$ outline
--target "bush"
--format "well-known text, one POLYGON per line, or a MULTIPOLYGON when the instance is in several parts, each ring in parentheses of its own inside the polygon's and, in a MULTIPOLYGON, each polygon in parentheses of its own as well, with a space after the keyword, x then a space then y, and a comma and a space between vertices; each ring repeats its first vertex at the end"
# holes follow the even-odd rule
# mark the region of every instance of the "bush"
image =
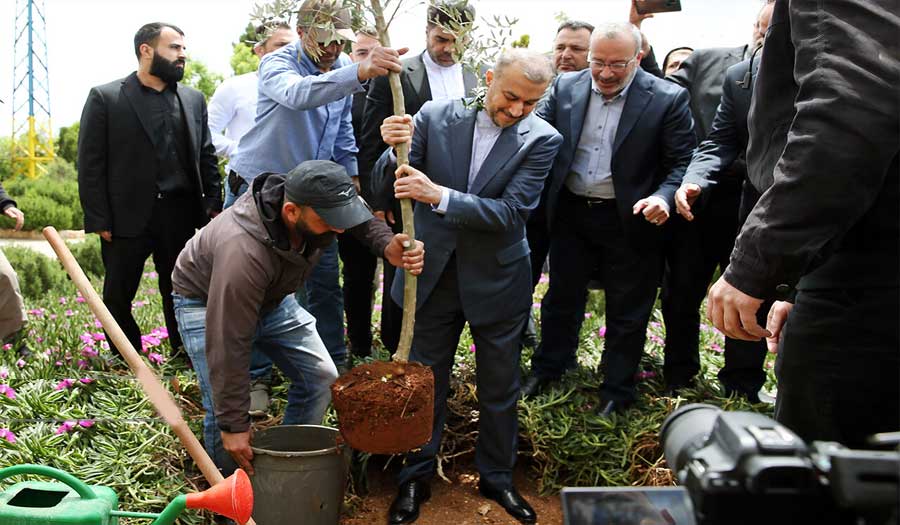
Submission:
POLYGON ((46 296, 51 291, 64 290, 71 294, 74 286, 70 281, 66 273, 58 261, 24 247, 11 246, 3 249, 4 253, 17 274, 22 295, 28 301, 38 300, 46 296))
MULTIPOLYGON (((17 203, 18 208, 25 213, 25 230, 39 230, 47 226, 53 226, 59 229, 83 229, 83 214, 78 193, 77 175, 73 165, 62 159, 56 159, 47 165, 47 174, 36 179, 16 178, 3 182, 6 191, 17 203)), ((11 228, 15 225, 13 219, 3 216, 0 220, 0 228, 11 228)))
POLYGON ((67 243, 68 247, 79 264, 87 276, 93 280, 102 279, 105 274, 101 253, 101 242, 99 236, 95 234, 88 234, 83 242, 73 243, 67 243))

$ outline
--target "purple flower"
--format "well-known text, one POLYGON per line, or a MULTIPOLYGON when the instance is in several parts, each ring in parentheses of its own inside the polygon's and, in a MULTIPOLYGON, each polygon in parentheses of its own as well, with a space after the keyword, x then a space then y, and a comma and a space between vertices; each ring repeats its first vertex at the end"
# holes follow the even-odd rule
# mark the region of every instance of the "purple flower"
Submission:
POLYGON ((663 346, 664 346, 665 342, 665 340, 654 334, 651 334, 649 337, 652 342, 658 345, 663 346))
POLYGON ((93 348, 89 346, 84 346, 81 351, 81 355, 88 358, 95 357, 99 355, 99 352, 93 348))
POLYGON ((598 337, 603 338, 605 337, 607 330, 605 326, 601 327, 600 327, 598 331, 598 337))
POLYGON ((532 304, 532 308, 535 309, 540 309, 541 307, 541 303, 537 302, 536 302, 532 304))
POLYGON ((79 378, 79 382, 83 384, 90 384, 94 382, 94 379, 93 379, 89 377, 85 377, 80 379, 79 378))
POLYGON ((165 326, 161 326, 156 328, 151 331, 151 335, 153 335, 161 339, 165 339, 169 337, 168 329, 165 326))
POLYGON ((591 312, 588 312, 584 313, 584 318, 587 319, 591 318, 592 317, 592 313, 591 312))
POLYGON ((20 368, 22 368, 27 365, 25 360, 20 358, 16 363, 16 366, 20 368))
POLYGON ((5 366, 0 366, 0 379, 5 379, 9 377, 9 369, 5 366))
POLYGON ((723 353, 725 351, 724 350, 721 346, 716 343, 712 343, 710 346, 710 349, 715 352, 719 353, 723 353))
POLYGON ((16 400, 16 391, 10 386, 6 384, 0 384, 0 395, 4 395, 6 397, 11 400, 16 400))
POLYGON ((4 439, 11 444, 15 444, 17 440, 16 435, 10 430, 6 428, 0 428, 0 439, 4 439))
POLYGON ((86 345, 92 346, 96 343, 95 342, 91 334, 87 332, 83 332, 79 337, 82 342, 86 345))
POLYGON ((83 428, 91 428, 95 424, 93 420, 80 420, 77 424, 83 428))
POLYGON ((162 365, 165 361, 165 359, 161 354, 153 352, 148 355, 148 359, 153 363, 154 363, 158 365, 162 365))
POLYGON ((59 300, 59 304, 66 304, 67 302, 67 301, 66 297, 59 297, 58 302, 59 300))
POLYGON ((382 311, 382 305, 380 304, 374 304, 373 307, 374 310, 377 311, 382 311))
POLYGON ((69 432, 74 429, 77 425, 77 421, 66 421, 60 425, 55 432, 56 436, 62 434, 69 432))
POLYGON ((89 366, 88 362, 84 360, 78 360, 77 365, 79 369, 87 369, 89 366))
POLYGON ((106 337, 104 333, 100 332, 96 332, 96 333, 91 334, 94 341, 102 341, 106 340, 106 337))
POLYGON ((64 315, 67 317, 71 317, 75 315, 75 313, 73 310, 69 309, 67 309, 66 311, 65 309, 64 315))
POLYGON ((539 279, 539 283, 548 283, 549 281, 549 276, 546 274, 544 274, 542 273, 539 279))

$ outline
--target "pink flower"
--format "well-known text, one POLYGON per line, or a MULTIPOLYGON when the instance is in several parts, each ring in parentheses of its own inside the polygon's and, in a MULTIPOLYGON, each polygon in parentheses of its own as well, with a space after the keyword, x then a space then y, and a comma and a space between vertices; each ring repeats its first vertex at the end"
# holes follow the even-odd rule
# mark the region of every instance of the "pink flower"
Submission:
POLYGON ((85 298, 79 295, 80 296, 76 297, 76 303, 84 303, 86 302, 85 298))
POLYGON ((94 326, 97 328, 101 328, 103 327, 101 322, 97 319, 95 317, 94 322, 94 326))
POLYGON ((716 343, 712 343, 710 346, 710 349, 715 352, 719 353, 723 353, 725 351, 724 350, 721 346, 716 343))
POLYGON ((93 339, 92 335, 90 333, 84 332, 86 333, 82 333, 79 337, 82 342, 86 345, 93 346, 95 342, 93 339))
POLYGON ((22 368, 27 365, 25 360, 20 358, 16 363, 16 366, 20 368, 22 368))
POLYGON ((78 360, 77 363, 78 368, 81 369, 87 369, 89 366, 88 362, 84 360, 78 360))
POLYGON ((55 314, 50 314, 50 317, 49 315, 50 320, 54 320, 57 319, 57 315, 55 314))
POLYGON ((5 366, 0 366, 0 379, 5 379, 9 377, 9 369, 5 366))
POLYGON ((100 332, 96 332, 96 333, 91 334, 94 341, 102 341, 106 340, 106 337, 104 333, 100 332))
POLYGON ((64 315, 67 317, 71 317, 75 315, 75 313, 73 310, 69 309, 67 309, 66 311, 65 309, 64 315))
POLYGON ((377 311, 382 311, 382 305, 380 304, 374 304, 373 307, 374 310, 377 311))
POLYGON ((66 304, 67 302, 67 301, 66 297, 59 297, 58 302, 59 300, 59 304, 66 304))
POLYGON ((89 346, 84 346, 81 351, 81 355, 88 358, 95 357, 99 355, 99 352, 93 348, 89 346))
POLYGON ((93 420, 81 420, 77 423, 83 428, 91 428, 95 424, 93 420))
POLYGON ((607 330, 605 326, 601 327, 600 327, 598 331, 598 337, 603 338, 605 337, 606 333, 607 330))
POLYGON ((4 350, 7 351, 12 349, 12 345, 11 343, 7 343, 2 346, 3 351, 4 350))
POLYGON ((90 384, 94 382, 94 379, 93 379, 89 377, 85 377, 78 380, 83 384, 90 384))
POLYGON ((153 335, 161 339, 165 339, 169 337, 168 329, 165 326, 161 326, 156 328, 151 331, 151 335, 153 335))
POLYGON ((537 302, 535 303, 533 303, 532 306, 533 309, 540 309, 541 307, 541 303, 537 302))
POLYGON ((637 375, 637 379, 639 380, 643 380, 656 377, 656 373, 652 371, 640 371, 637 375))
POLYGON ((58 383, 54 389, 55 391, 63 390, 69 388, 75 384, 75 379, 67 378, 62 380, 58 383))
POLYGON ((162 365, 165 361, 165 359, 161 354, 153 352, 148 355, 148 359, 153 363, 154 363, 158 365, 162 365))
POLYGON ((62 434, 69 432, 75 428, 78 422, 74 421, 66 421, 60 425, 55 432, 56 436, 62 434))
POLYGON ((471 344, 469 349, 471 353, 476 351, 476 346, 473 342, 473 344, 471 344))
POLYGON ((592 313, 591 312, 587 312, 584 314, 584 318, 587 319, 591 318, 592 317, 592 313))
POLYGON ((6 384, 0 384, 0 395, 4 395, 6 397, 11 400, 16 400, 16 392, 13 388, 6 384))
POLYGON ((16 435, 10 430, 6 428, 0 428, 0 438, 4 439, 11 444, 15 444, 17 440, 16 435))
POLYGON ((100 344, 100 348, 104 350, 110 350, 110 348, 109 343, 105 341, 101 341, 100 344))
POLYGON ((29 314, 36 317, 42 317, 44 312, 44 310, 39 308, 40 309, 33 309, 28 311, 28 315, 29 314))
POLYGON ((539 279, 539 283, 547 283, 549 282, 549 278, 547 274, 544 274, 542 273, 539 279))

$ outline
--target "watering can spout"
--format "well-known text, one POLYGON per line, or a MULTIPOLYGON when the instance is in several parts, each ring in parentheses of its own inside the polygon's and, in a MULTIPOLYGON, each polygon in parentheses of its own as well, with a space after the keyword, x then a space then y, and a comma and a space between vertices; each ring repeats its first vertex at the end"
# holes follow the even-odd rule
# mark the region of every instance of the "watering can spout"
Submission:
POLYGON ((248 476, 241 468, 229 477, 206 491, 179 496, 170 503, 153 523, 153 525, 172 525, 177 517, 185 508, 200 509, 206 509, 234 520, 242 525, 248 522, 251 516, 253 505, 253 494, 251 484, 248 476))

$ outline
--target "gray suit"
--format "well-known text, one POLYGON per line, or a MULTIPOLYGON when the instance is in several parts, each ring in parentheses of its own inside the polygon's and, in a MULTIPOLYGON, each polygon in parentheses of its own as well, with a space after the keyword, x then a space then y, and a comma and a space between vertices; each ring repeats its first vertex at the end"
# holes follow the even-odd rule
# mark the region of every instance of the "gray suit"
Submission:
MULTIPOLYGON (((529 248, 525 236, 525 220, 537 205, 545 178, 563 139, 550 125, 532 115, 503 130, 472 183, 467 190, 476 112, 461 101, 426 102, 417 115, 409 162, 451 192, 446 214, 436 213, 429 205, 418 203, 415 207, 416 236, 427 244, 424 269, 418 282, 416 327, 411 358, 432 367, 435 375, 435 422, 432 439, 421 451, 408 455, 399 482, 430 478, 434 473, 434 459, 438 451, 446 413, 446 399, 453 360, 463 326, 468 320, 476 347, 477 381, 480 416, 476 462, 483 482, 502 490, 511 487, 517 440, 516 404, 519 393, 519 343, 531 304, 529 248)), ((373 172, 393 178, 386 151, 373 172)), ((403 276, 399 271, 391 292, 396 302, 402 300, 403 276)))

